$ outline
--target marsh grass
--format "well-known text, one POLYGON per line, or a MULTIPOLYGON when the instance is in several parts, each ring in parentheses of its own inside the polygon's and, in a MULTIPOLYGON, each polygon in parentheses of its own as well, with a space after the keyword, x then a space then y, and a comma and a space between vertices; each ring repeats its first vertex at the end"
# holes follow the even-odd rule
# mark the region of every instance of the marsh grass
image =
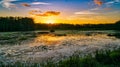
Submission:
POLYGON ((59 61, 60 62, 55 62, 49 61, 42 63, 35 63, 23 62, 25 63, 21 62, 9 63, 7 65, 1 62, 0 63, 0 67, 120 67, 120 48, 118 49, 116 49, 112 51, 110 50, 104 50, 96 51, 94 56, 90 55, 88 55, 82 58, 80 56, 74 55, 69 57, 69 58, 59 61))
POLYGON ((95 54, 94 58, 92 55, 88 55, 83 58, 82 58, 78 56, 71 56, 70 58, 59 62, 57 67, 120 67, 120 48, 118 49, 113 51, 107 50, 96 51, 95 54))
POLYGON ((36 37, 36 34, 33 32, 3 32, 5 33, 0 33, 0 45, 8 44, 12 45, 17 44, 21 42, 29 39, 32 38, 36 37))
POLYGON ((21 36, 23 37, 19 37, 18 40, 27 40, 29 38, 27 37, 23 36, 25 37, 21 36))

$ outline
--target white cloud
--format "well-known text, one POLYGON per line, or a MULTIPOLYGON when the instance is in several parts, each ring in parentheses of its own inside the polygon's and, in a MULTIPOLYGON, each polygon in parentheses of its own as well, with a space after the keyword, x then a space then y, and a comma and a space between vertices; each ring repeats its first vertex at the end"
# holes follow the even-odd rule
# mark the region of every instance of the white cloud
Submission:
POLYGON ((100 10, 101 10, 100 7, 96 7, 96 8, 89 9, 93 11, 100 10))
POLYGON ((98 13, 90 11, 81 11, 79 12, 78 12, 73 13, 79 15, 83 15, 94 14, 98 14, 98 13))
POLYGON ((1 5, 6 8, 16 7, 17 6, 13 3, 11 3, 19 0, 2 0, 1 2, 0 0, 0 5, 1 5))
POLYGON ((50 3, 40 2, 34 2, 30 4, 34 5, 50 5, 50 3))
POLYGON ((120 3, 120 0, 114 0, 112 1, 106 2, 107 6, 108 5, 116 3, 120 3))
MULTIPOLYGON (((1 0, 0 3, 0 5, 6 8, 10 8, 9 9, 17 6, 15 5, 17 4, 12 3, 20 0, 1 0)), ((50 5, 50 3, 42 2, 33 2, 28 4, 32 5, 50 5)))
POLYGON ((120 2, 120 0, 115 0, 116 2, 120 2))

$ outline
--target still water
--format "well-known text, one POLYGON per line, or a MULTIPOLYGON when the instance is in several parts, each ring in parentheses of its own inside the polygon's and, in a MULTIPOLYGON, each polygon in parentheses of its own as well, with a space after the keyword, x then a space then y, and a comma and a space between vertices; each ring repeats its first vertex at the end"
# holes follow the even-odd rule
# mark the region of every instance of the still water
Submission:
POLYGON ((87 54, 95 52, 96 50, 107 49, 117 49, 120 45, 120 41, 119 36, 120 36, 118 31, 84 31, 68 30, 66 31, 56 31, 53 33, 41 34, 41 31, 30 32, 26 32, 22 33, 18 32, 0 33, 0 52, 0 61, 4 61, 5 62, 10 61, 8 62, 22 61, 37 62, 41 62, 49 60, 58 61, 62 59, 66 58, 74 54, 77 55, 83 56, 87 54), (11 41, 12 39, 12 43, 7 41, 11 41), (19 43, 16 43, 17 42, 19 43))

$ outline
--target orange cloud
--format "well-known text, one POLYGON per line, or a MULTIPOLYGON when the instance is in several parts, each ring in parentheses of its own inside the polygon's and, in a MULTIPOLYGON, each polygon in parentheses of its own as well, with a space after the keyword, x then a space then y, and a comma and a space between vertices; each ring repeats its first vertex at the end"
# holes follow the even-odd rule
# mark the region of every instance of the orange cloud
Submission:
POLYGON ((34 10, 33 10, 29 12, 29 14, 37 16, 56 16, 60 14, 60 12, 52 11, 48 11, 44 13, 37 13, 42 11, 34 10))
POLYGON ((94 3, 98 5, 99 6, 100 6, 104 3, 100 0, 94 0, 94 3))
POLYGON ((61 12, 52 11, 48 11, 44 13, 41 15, 50 16, 55 15, 59 15, 60 13, 61 12))
POLYGON ((27 3, 22 3, 21 5, 25 7, 31 7, 31 5, 27 3))

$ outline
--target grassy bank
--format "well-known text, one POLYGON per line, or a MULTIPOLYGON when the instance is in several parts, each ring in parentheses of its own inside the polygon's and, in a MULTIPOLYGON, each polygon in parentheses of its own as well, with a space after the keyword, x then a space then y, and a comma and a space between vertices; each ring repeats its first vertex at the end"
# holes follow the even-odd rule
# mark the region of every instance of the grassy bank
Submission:
POLYGON ((95 55, 94 56, 90 55, 88 55, 83 58, 82 58, 78 56, 71 56, 70 58, 63 60, 56 64, 52 63, 49 63, 43 66, 44 67, 120 67, 120 47, 119 49, 112 51, 108 50, 96 51, 95 55))
POLYGON ((112 51, 108 50, 105 50, 97 51, 96 50, 95 55, 88 55, 82 58, 78 56, 74 55, 68 58, 55 63, 55 62, 40 63, 36 63, 24 62, 20 62, 10 63, 6 64, 2 62, 0 62, 0 67, 120 67, 120 48, 112 51))
POLYGON ((8 44, 12 45, 21 43, 21 42, 29 39, 32 38, 36 37, 36 34, 34 32, 30 31, 31 32, 4 32, 0 33, 0 45, 8 44))

